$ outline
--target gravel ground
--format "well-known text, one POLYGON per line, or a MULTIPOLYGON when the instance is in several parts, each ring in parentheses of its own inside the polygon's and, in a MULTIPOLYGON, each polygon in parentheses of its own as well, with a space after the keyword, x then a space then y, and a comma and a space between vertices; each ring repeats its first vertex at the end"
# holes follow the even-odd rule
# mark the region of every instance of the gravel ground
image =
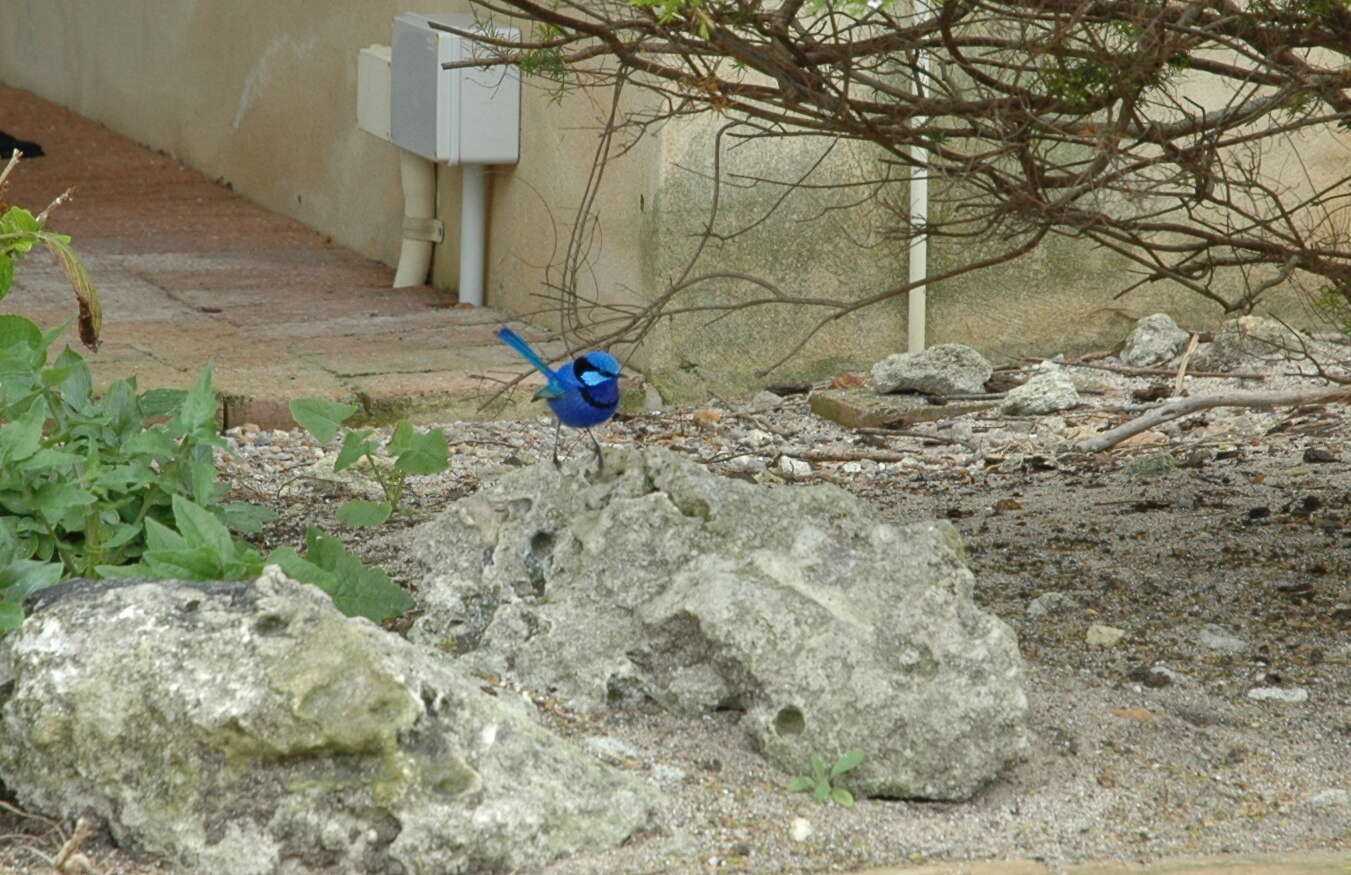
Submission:
MULTIPOLYGON (((560 861, 547 873, 839 871, 887 864, 1025 858, 1059 865, 1088 859, 1134 861, 1168 855, 1351 849, 1351 412, 1346 404, 1266 411, 1220 408, 1193 415, 1094 456, 1065 452, 1072 440, 1122 421, 1143 406, 1131 397, 1151 380, 1071 366, 1085 403, 1049 417, 1009 419, 992 410, 910 427, 906 434, 861 434, 811 415, 805 395, 759 396, 746 404, 662 409, 599 429, 604 443, 660 444, 690 455, 722 473, 793 489, 793 482, 829 480, 865 497, 896 521, 947 517, 961 530, 977 580, 976 599, 1015 628, 1028 666, 1033 746, 1029 756, 971 801, 963 804, 862 800, 852 809, 815 804, 751 751, 730 712, 690 720, 647 709, 581 716, 528 689, 542 720, 612 763, 659 784, 667 801, 652 831, 617 850, 560 861)), ((454 453, 450 472, 410 482, 407 515, 378 530, 341 532, 357 552, 415 590, 404 548, 407 529, 508 469, 547 460, 554 432, 548 418, 518 422, 445 424, 454 453)), ((270 505, 282 515, 259 546, 299 543, 308 524, 341 531, 331 511, 363 487, 316 475, 314 464, 328 452, 303 433, 245 429, 234 430, 221 460, 236 497, 270 505)), ((51 855, 61 843, 54 826, 10 815, 1 819, 0 871, 34 871, 35 850, 51 855)), ((1188 378, 1191 395, 1316 386, 1282 365, 1267 367, 1264 383, 1188 378)), ((162 871, 128 859, 96 834, 85 848, 103 873, 162 871)), ((583 438, 565 446, 566 454, 591 451, 583 438)))

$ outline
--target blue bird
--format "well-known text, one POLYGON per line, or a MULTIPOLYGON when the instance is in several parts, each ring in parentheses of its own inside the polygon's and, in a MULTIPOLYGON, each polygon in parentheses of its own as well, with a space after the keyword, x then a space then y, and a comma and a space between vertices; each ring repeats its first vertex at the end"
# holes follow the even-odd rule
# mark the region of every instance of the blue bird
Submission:
POLYGON ((496 336, 514 349, 546 378, 546 385, 535 392, 535 398, 545 398, 557 420, 553 462, 559 464, 558 451, 561 427, 565 425, 585 430, 595 446, 599 467, 604 469, 600 445, 589 427, 605 422, 615 413, 619 400, 620 363, 609 353, 601 351, 588 352, 556 371, 520 336, 505 326, 496 331, 496 336))

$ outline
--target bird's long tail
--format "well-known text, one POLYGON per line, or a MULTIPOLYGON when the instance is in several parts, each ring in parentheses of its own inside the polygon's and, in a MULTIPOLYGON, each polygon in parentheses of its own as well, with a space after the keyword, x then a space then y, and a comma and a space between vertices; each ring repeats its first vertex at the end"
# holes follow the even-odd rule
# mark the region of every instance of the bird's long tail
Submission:
POLYGON ((550 380, 555 378, 556 374, 523 338, 509 328, 501 327, 496 332, 496 336, 515 350, 532 365, 550 380))

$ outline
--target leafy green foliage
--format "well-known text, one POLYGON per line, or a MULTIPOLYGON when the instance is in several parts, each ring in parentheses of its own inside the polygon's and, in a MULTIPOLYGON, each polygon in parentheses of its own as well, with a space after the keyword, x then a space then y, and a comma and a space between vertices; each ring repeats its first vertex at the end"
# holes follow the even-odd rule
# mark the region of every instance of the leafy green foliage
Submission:
POLYGON ((1351 283, 1324 287, 1314 301, 1315 308, 1320 315, 1331 321, 1337 331, 1347 335, 1351 335, 1351 283))
MULTIPOLYGON (((398 508, 409 475, 429 475, 446 471, 449 465, 449 447, 445 434, 437 428, 418 433, 407 420, 400 420, 383 449, 395 459, 391 467, 381 463, 379 444, 373 439, 374 429, 347 430, 334 465, 334 471, 342 471, 364 463, 363 469, 377 480, 386 498, 385 502, 349 501, 337 510, 338 519, 346 525, 371 526, 383 524, 398 508)), ((356 412, 356 406, 313 398, 291 401, 290 408, 294 420, 321 441, 330 441, 336 436, 343 423, 356 412)))
MULTIPOLYGON (((414 603, 382 570, 366 567, 337 540, 312 528, 304 556, 287 546, 266 557, 232 533, 256 533, 276 517, 269 509, 222 500, 228 488, 218 480, 212 451, 219 439, 211 366, 205 366, 191 391, 157 389, 139 394, 134 379, 116 381, 101 397, 93 394, 90 369, 81 356, 68 347, 48 365, 50 349, 61 330, 45 333, 23 316, 4 315, 0 323, 0 635, 17 627, 23 620, 22 600, 37 590, 71 577, 219 580, 257 577, 267 562, 278 562, 291 577, 321 587, 345 614, 380 620, 405 612, 414 603)), ((444 466, 448 447, 441 432, 418 434, 405 424, 390 441, 397 453, 392 480, 444 466)), ((390 514, 385 503, 365 502, 344 511, 355 524, 377 524, 390 514)), ((314 406, 305 415, 316 428, 333 427, 352 412, 314 406)))
POLYGON ((227 488, 218 481, 212 450, 219 442, 211 367, 204 367, 191 391, 159 390, 139 394, 135 379, 120 379, 96 397, 89 365, 69 346, 49 363, 50 350, 61 330, 45 333, 24 316, 0 315, 0 537, 0 579, 0 614, 17 623, 21 599, 38 588, 64 578, 122 576, 229 577, 257 565, 256 552, 232 540, 228 529, 254 533, 275 516, 268 510, 240 503, 221 503, 227 488))
POLYGON ((361 616, 377 622, 401 614, 415 605, 409 593, 390 581, 384 570, 366 566, 337 539, 311 526, 306 535, 307 553, 302 557, 289 547, 279 548, 268 557, 268 562, 278 564, 291 578, 315 585, 329 594, 337 608, 348 616, 361 616))
POLYGON ((192 390, 148 398, 138 393, 134 379, 117 380, 100 398, 93 395, 91 370, 78 353, 67 347, 49 367, 45 362, 56 332, 44 335, 24 317, 0 316, 0 374, 4 375, 0 398, 0 437, 0 524, 11 524, 30 558, 60 562, 68 576, 92 575, 97 567, 134 561, 144 549, 146 522, 169 523, 174 495, 184 495, 205 506, 216 507, 226 488, 217 482, 211 447, 219 442, 210 367, 204 368, 192 390))
POLYGON ((357 406, 316 398, 303 398, 290 402, 289 409, 294 419, 323 443, 332 440, 345 420, 351 417, 357 410, 357 406))
POLYGON ((630 0, 630 6, 641 9, 653 9, 662 23, 669 23, 680 17, 690 17, 704 6, 701 0, 630 0))
POLYGON ((410 595, 391 581, 383 570, 366 566, 336 539, 313 527, 306 532, 307 552, 302 556, 292 547, 278 548, 264 560, 257 551, 232 537, 228 528, 212 512, 177 494, 173 498, 175 529, 150 520, 147 524, 147 547, 138 564, 98 568, 103 577, 143 577, 153 579, 228 580, 258 577, 266 564, 278 564, 290 578, 316 586, 329 594, 337 608, 348 616, 362 616, 377 622, 402 613, 414 605, 410 595))
POLYGON ((789 792, 811 792, 818 803, 833 802, 844 807, 852 807, 855 803, 852 793, 843 787, 833 786, 832 782, 857 767, 866 756, 863 752, 855 750, 842 754, 828 770, 823 757, 814 754, 811 758, 811 774, 794 777, 788 786, 789 792))

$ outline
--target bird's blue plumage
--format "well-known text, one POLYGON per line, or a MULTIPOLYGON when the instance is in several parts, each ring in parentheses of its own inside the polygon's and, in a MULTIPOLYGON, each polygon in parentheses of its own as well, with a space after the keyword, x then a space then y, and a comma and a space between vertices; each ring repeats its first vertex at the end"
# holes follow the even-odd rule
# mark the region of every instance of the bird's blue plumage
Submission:
POLYGON ((515 350, 528 362, 545 376, 547 384, 536 393, 536 397, 544 398, 560 423, 571 427, 586 429, 604 422, 613 415, 618 406, 620 365, 614 357, 603 351, 588 352, 557 370, 552 369, 524 339, 507 327, 497 329, 496 335, 515 350))

